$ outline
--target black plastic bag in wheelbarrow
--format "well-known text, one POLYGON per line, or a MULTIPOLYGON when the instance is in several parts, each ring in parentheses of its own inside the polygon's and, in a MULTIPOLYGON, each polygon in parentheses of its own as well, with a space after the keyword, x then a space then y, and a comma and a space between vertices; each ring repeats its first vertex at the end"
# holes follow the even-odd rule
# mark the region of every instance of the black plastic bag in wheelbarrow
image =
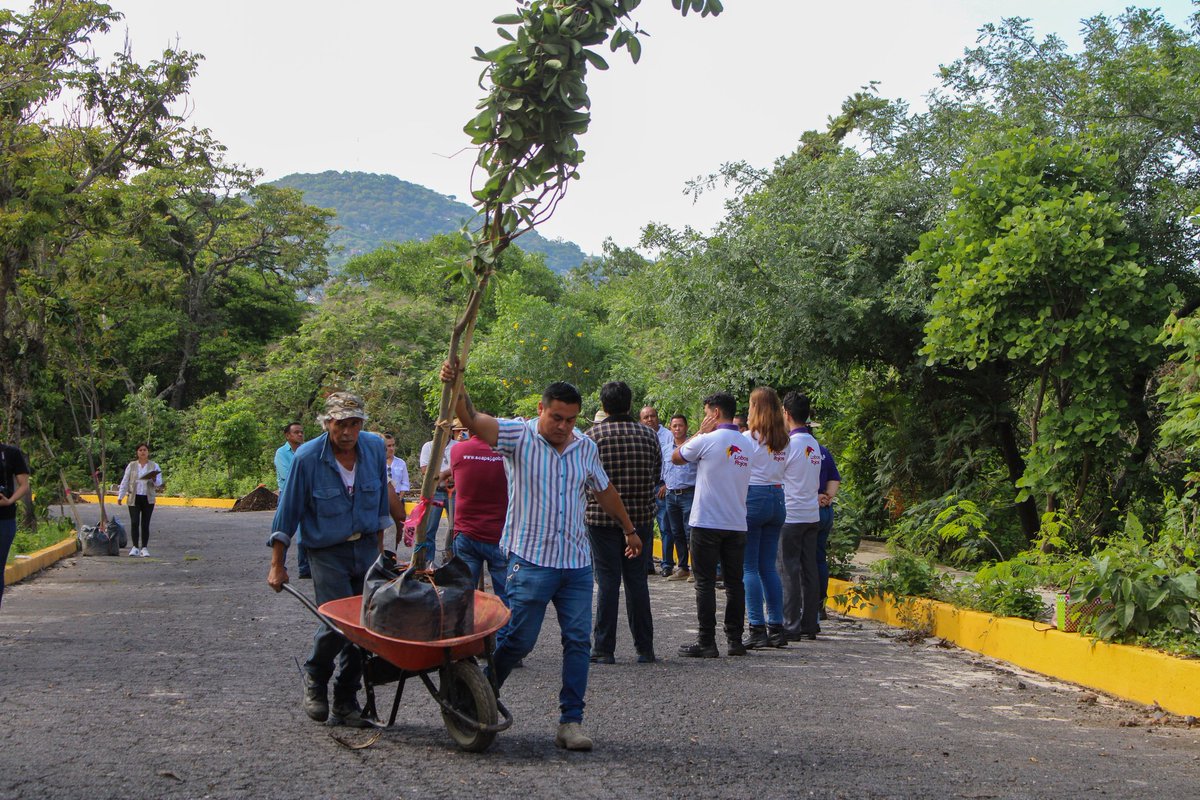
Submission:
POLYGON ((474 585, 469 568, 462 559, 452 556, 442 566, 429 570, 420 570, 399 564, 393 552, 385 550, 368 572, 364 582, 362 624, 369 629, 385 636, 412 641, 430 641, 470 635, 474 629, 474 585))
POLYGON ((121 534, 121 528, 110 520, 107 526, 102 525, 92 526, 82 526, 77 535, 82 553, 86 556, 119 556, 119 542, 121 534))

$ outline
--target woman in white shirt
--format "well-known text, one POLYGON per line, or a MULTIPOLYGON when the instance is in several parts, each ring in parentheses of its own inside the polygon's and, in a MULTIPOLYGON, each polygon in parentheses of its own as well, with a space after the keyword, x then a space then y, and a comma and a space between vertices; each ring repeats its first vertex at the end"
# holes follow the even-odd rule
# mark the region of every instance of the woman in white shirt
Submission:
POLYGON ((747 498, 747 538, 743 571, 749 635, 742 644, 748 649, 787 646, 787 639, 783 629, 782 586, 776 565, 780 533, 786 514, 783 481, 790 441, 783 417, 781 401, 776 391, 769 387, 758 387, 751 393, 749 401, 748 430, 744 432, 750 457, 751 472, 747 498))
POLYGON ((161 470, 157 464, 149 459, 149 446, 143 442, 136 447, 136 460, 129 462, 119 487, 117 501, 119 505, 128 496, 130 519, 130 534, 132 546, 129 551, 130 556, 149 557, 148 545, 150 521, 156 498, 156 491, 163 489, 161 470))

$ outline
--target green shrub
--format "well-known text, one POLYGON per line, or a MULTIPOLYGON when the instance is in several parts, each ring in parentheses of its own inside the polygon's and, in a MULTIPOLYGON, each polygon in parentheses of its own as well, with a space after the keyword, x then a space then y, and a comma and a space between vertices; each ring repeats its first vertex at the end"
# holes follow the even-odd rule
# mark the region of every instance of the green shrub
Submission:
POLYGON ((870 567, 870 576, 853 584, 848 591, 848 603, 855 606, 889 595, 899 598, 908 597, 938 598, 945 585, 945 579, 930 559, 907 551, 897 550, 892 557, 873 563, 870 567))
POLYGON ((847 580, 851 577, 851 569, 854 557, 862 539, 851 526, 840 521, 840 516, 835 513, 835 521, 826 546, 827 561, 831 577, 847 580))
POLYGON ((261 484, 274 487, 274 474, 234 475, 229 468, 206 463, 197 454, 185 459, 176 459, 168 465, 163 465, 164 477, 171 495, 193 497, 236 498, 245 495, 261 484))
POLYGON ((18 525, 13 544, 10 550, 7 563, 12 563, 17 554, 29 554, 58 543, 72 536, 74 531, 73 523, 66 519, 40 520, 34 529, 27 528, 23 525, 18 525))
POLYGON ((1127 517, 1124 533, 1113 537, 1105 548, 1078 564, 1072 574, 1076 591, 1084 602, 1099 600, 1105 604, 1087 625, 1087 630, 1104 640, 1127 641, 1159 631, 1200 633, 1200 585, 1194 563, 1194 543, 1163 535, 1158 541, 1150 541, 1137 517, 1130 513, 1127 517))
POLYGON ((991 557, 993 552, 999 559, 1004 559, 1004 555, 988 533, 990 527, 987 516, 981 510, 977 504, 969 500, 952 498, 953 502, 936 515, 933 522, 939 539, 942 543, 959 545, 947 556, 950 562, 957 565, 972 564, 991 557))
POLYGON ((1041 618, 1046 608, 1039 590, 1042 575, 1039 570, 1022 560, 1010 560, 989 565, 978 570, 972 580, 959 586, 954 597, 947 599, 956 604, 982 611, 998 616, 1013 617, 1034 620, 1041 618))

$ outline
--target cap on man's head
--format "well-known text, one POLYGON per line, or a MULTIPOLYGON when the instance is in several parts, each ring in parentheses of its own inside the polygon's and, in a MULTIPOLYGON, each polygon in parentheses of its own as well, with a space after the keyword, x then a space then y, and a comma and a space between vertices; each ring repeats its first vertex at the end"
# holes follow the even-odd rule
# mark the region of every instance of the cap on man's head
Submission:
POLYGON ((368 419, 362 398, 349 392, 338 391, 331 394, 326 398, 324 414, 322 415, 325 420, 342 420, 356 418, 364 420, 368 419))

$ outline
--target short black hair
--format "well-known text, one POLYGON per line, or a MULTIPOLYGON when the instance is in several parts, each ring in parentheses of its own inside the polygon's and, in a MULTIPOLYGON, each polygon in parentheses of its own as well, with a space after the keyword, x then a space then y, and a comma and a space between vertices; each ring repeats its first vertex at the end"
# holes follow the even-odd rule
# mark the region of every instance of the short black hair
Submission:
POLYGON ((724 392, 718 392, 705 397, 702 402, 704 406, 717 408, 720 411, 723 418, 732 418, 736 412, 736 401, 731 394, 724 392))
POLYGON ((790 391, 783 397, 782 404, 784 409, 794 422, 802 424, 807 422, 811 413, 811 402, 807 395, 797 391, 790 391))
POLYGON ((285 435, 290 432, 290 429, 294 426, 303 426, 299 421, 291 421, 283 426, 282 431, 285 435))
POLYGON ((610 415, 628 415, 631 409, 632 399, 632 391, 624 381, 611 381, 604 384, 600 390, 600 399, 603 410, 610 415))
POLYGON ((688 418, 683 413, 678 413, 671 416, 670 420, 672 421, 675 419, 682 419, 688 425, 688 418))
POLYGON ((582 396, 579 391, 575 386, 568 382, 558 381, 547 386, 543 393, 541 401, 544 405, 548 405, 550 402, 555 401, 582 406, 582 396))

